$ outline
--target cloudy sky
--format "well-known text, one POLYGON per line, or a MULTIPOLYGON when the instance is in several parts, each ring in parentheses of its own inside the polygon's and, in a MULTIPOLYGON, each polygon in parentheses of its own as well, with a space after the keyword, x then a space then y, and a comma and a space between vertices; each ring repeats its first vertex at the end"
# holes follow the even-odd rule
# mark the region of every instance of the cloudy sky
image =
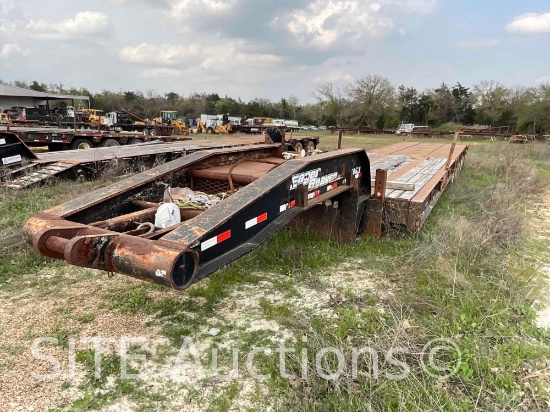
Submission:
POLYGON ((550 0, 169 0, 51 0, 0 0, 0 79, 5 81, 22 80, 62 84, 66 87, 85 87, 94 92, 104 90, 155 90, 160 93, 172 91, 185 95, 195 92, 213 92, 247 100, 260 97, 276 100, 293 94, 303 102, 312 101, 311 92, 322 82, 342 84, 368 74, 378 74, 388 77, 394 85, 403 84, 421 89, 438 86, 442 82, 471 85, 483 80, 495 80, 508 85, 535 85, 550 78, 550 0))

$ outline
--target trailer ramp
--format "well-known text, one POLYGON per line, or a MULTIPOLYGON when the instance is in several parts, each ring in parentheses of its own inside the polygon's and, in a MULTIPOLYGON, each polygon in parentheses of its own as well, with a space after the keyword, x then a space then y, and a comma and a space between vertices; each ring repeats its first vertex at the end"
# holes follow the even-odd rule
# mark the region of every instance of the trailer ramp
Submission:
POLYGON ((217 138, 188 140, 169 143, 157 142, 111 147, 96 148, 85 150, 75 150, 39 153, 35 156, 27 147, 28 152, 33 156, 30 164, 14 169, 7 170, 2 179, 4 185, 13 189, 24 189, 43 184, 52 178, 59 177, 66 178, 80 174, 75 171, 82 170, 92 173, 110 166, 118 168, 124 165, 134 165, 139 164, 152 165, 161 161, 170 161, 197 151, 262 144, 264 140, 257 137, 222 139, 217 138))

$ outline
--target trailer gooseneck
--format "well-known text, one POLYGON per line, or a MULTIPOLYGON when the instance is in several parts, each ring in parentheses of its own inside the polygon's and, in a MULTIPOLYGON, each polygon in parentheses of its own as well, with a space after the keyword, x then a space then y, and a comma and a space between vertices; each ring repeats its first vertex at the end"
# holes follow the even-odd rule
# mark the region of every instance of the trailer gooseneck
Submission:
POLYGON ((143 280, 182 290, 256 248, 290 221, 304 229, 345 242, 353 241, 364 230, 366 205, 371 193, 370 163, 366 152, 360 149, 344 149, 293 160, 283 160, 280 145, 267 144, 196 152, 50 209, 30 219, 24 226, 25 239, 39 254, 64 260, 73 265, 120 273, 143 280), (181 223, 165 228, 156 227, 151 231, 152 224, 138 225, 153 220, 162 201, 167 185, 209 194, 225 193, 226 198, 203 210, 180 207, 181 223))

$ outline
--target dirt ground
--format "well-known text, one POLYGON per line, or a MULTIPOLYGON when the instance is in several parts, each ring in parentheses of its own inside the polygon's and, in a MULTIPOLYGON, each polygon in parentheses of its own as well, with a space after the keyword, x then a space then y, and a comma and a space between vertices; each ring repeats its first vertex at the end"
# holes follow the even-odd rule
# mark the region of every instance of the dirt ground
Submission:
POLYGON ((536 205, 534 212, 533 210, 532 230, 540 240, 548 245, 546 252, 542 255, 542 259, 540 261, 540 270, 547 275, 548 291, 545 295, 546 299, 541 302, 541 308, 537 316, 537 326, 544 328, 550 329, 550 192, 547 192, 542 198, 540 203, 536 205))
MULTIPOLYGON (((108 337, 117 340, 123 336, 147 338, 145 346, 151 355, 139 369, 144 373, 148 395, 156 394, 166 399, 166 410, 201 411, 227 383, 222 381, 205 381, 193 371, 175 374, 171 372, 177 354, 174 350, 160 360, 157 355, 168 347, 168 340, 161 333, 161 325, 151 317, 138 312, 127 314, 109 307, 108 296, 123 290, 129 291, 141 286, 141 282, 121 276, 109 279, 102 273, 67 266, 58 271, 53 270, 35 275, 51 280, 52 285, 39 290, 30 289, 18 296, 3 295, 0 310, 0 371, 1 411, 39 411, 64 407, 85 396, 80 386, 86 372, 78 361, 71 376, 69 368, 69 348, 65 346, 43 344, 40 351, 59 360, 61 376, 51 380, 40 380, 33 377, 33 373, 49 374, 53 371, 51 362, 37 359, 31 352, 33 341, 38 337, 74 338, 77 352, 94 346, 80 341, 84 337, 108 337), (85 318, 93 313, 93 320, 85 318)), ((311 310, 329 319, 337 315, 332 301, 336 291, 350 288, 370 295, 375 294, 384 302, 392 297, 390 284, 373 277, 361 267, 361 261, 350 261, 336 268, 329 268, 320 275, 320 284, 300 286, 289 296, 275 286, 272 279, 280 278, 280 274, 257 273, 263 279, 256 284, 243 285, 220 303, 213 312, 204 317, 200 330, 195 335, 194 343, 199 352, 207 351, 215 339, 221 342, 221 347, 237 347, 247 344, 242 340, 259 331, 275 349, 280 340, 292 341, 292 335, 274 320, 266 319, 260 307, 260 301, 264 299, 275 304, 283 302, 294 311, 306 313, 311 310)), ((245 378, 238 379, 241 386, 237 399, 232 402, 231 410, 240 410, 261 406, 266 409, 262 395, 267 389, 263 382, 245 378)), ((152 290, 147 297, 153 300, 169 297, 185 303, 188 297, 169 290, 152 290)), ((135 410, 136 405, 123 396, 105 410, 120 411, 135 410)), ((116 353, 117 347, 105 345, 105 353, 116 353)), ((381 303, 378 310, 385 310, 381 303)))

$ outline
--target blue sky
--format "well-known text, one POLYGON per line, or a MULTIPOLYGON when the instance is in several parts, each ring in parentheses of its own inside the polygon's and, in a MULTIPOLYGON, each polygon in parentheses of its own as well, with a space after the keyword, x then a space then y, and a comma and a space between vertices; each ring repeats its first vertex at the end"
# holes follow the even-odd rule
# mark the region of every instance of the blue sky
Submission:
POLYGON ((259 96, 275 100, 295 94, 302 102, 312 101, 311 92, 323 82, 331 82, 342 87, 360 77, 370 74, 384 75, 396 86, 402 84, 420 89, 437 87, 442 82, 471 86, 483 80, 494 80, 510 86, 517 85, 533 86, 550 78, 550 2, 541 0, 528 1, 462 0, 167 0, 24 1, 0 0, 0 79, 7 81, 26 79, 47 83, 61 83, 68 87, 85 87, 92 91, 111 90, 154 90, 160 93, 172 91, 185 95, 195 92, 214 92, 248 100, 259 96))

